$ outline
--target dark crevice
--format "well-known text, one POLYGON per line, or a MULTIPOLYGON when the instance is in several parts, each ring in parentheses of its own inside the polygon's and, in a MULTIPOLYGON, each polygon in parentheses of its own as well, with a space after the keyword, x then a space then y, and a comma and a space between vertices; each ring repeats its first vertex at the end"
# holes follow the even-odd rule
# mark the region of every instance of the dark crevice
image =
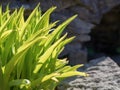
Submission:
POLYGON ((88 59, 92 59, 96 57, 98 57, 102 55, 110 56, 111 57, 115 55, 120 55, 120 6, 117 6, 107 13, 103 15, 102 19, 99 25, 97 25, 92 29, 90 34, 91 38, 91 41, 86 43, 86 45, 88 49, 88 59))

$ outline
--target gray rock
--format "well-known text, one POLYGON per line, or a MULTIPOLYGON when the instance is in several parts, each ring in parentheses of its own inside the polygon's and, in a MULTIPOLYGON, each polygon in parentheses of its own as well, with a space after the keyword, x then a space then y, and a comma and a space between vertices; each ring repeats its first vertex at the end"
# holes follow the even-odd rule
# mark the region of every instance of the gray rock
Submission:
POLYGON ((111 11, 111 7, 112 9, 115 5, 116 6, 120 4, 120 0, 100 0, 99 3, 99 7, 102 13, 105 13, 109 11, 110 9, 111 11))
POLYGON ((80 71, 84 71, 90 75, 87 77, 75 77, 67 79, 63 82, 62 82, 61 86, 58 87, 58 90, 120 90, 120 68, 113 60, 108 57, 101 57, 103 58, 99 58, 91 61, 82 68, 78 70, 80 71))
POLYGON ((99 23, 103 14, 107 12, 112 8, 115 6, 119 5, 120 4, 120 0, 91 0, 93 1, 87 0, 56 0, 58 1, 54 0, 34 0, 36 1, 28 0, 30 1, 24 0, 5 0, 5 3, 4 0, 1 0, 1 4, 3 4, 3 6, 6 5, 9 1, 11 8, 18 8, 23 5, 24 5, 26 9, 27 6, 27 9, 32 10, 39 2, 41 3, 41 7, 43 11, 45 11, 52 6, 56 6, 59 8, 55 11, 61 12, 61 10, 67 9, 72 11, 75 15, 76 13, 79 14, 79 17, 84 20, 91 23, 99 23), (29 5, 26 5, 27 4, 29 5))
POLYGON ((81 19, 77 17, 73 22, 71 22, 70 26, 67 28, 71 28, 69 29, 73 31, 73 33, 80 34, 87 34, 91 32, 91 30, 95 25, 87 22, 83 20, 81 20, 81 19))
POLYGON ((83 34, 81 35, 76 35, 76 39, 74 40, 82 42, 86 42, 91 40, 91 37, 88 35, 83 34))
POLYGON ((41 2, 41 6, 44 11, 45 11, 49 8, 53 6, 57 6, 58 9, 56 10, 58 11, 62 10, 66 8, 69 8, 71 6, 77 5, 75 4, 77 3, 72 0, 56 0, 58 1, 54 0, 45 0, 47 1, 43 0, 36 0, 39 2, 40 1, 41 2), (46 4, 46 2, 47 2, 47 3, 46 4))
MULTIPOLYGON (((74 35, 77 34, 87 34, 91 32, 91 30, 95 25, 84 21, 77 17, 77 18, 73 20, 67 28, 68 29, 67 32, 69 32, 69 33, 74 35)), ((69 18, 70 17, 76 14, 73 14, 73 12, 69 10, 61 10, 61 12, 56 12, 52 14, 52 21, 60 20, 60 22, 62 22, 69 18)))
POLYGON ((70 65, 83 64, 87 63, 87 51, 85 47, 84 49, 80 49, 74 50, 74 51, 69 53, 69 59, 70 65))
POLYGON ((67 45, 66 46, 64 50, 60 55, 60 56, 58 57, 63 58, 67 57, 69 60, 69 64, 74 65, 83 63, 82 64, 88 63, 87 62, 87 49, 85 48, 83 48, 82 44, 77 42, 73 42, 75 43, 70 43, 67 45), (79 59, 80 58, 82 59, 79 59))
POLYGON ((99 11, 99 8, 97 8, 98 10, 96 13, 94 10, 90 11, 88 9, 78 6, 72 6, 74 7, 70 7, 70 10, 73 12, 78 14, 79 16, 78 17, 83 20, 90 23, 99 23, 102 17, 102 15, 99 11))

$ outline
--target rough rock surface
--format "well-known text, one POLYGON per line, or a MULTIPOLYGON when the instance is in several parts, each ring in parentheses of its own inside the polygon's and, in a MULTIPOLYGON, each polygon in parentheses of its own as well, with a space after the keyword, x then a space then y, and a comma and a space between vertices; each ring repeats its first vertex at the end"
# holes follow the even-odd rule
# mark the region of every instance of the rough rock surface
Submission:
POLYGON ((69 79, 64 81, 58 88, 58 90, 120 90, 120 68, 111 58, 107 57, 101 57, 103 58, 99 58, 91 61, 87 64, 81 69, 79 70, 82 71, 82 70, 87 72, 90 76, 88 77, 77 77, 69 78, 69 79))

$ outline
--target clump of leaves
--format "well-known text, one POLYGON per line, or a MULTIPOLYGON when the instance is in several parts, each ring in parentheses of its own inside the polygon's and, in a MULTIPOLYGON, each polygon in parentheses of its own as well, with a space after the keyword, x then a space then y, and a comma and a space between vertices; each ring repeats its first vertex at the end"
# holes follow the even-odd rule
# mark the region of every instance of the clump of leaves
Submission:
POLYGON ((66 28, 65 27, 77 16, 74 16, 70 18, 55 28, 56 24, 58 21, 51 23, 49 22, 50 16, 50 15, 55 9, 55 7, 53 7, 48 10, 42 15, 38 5, 32 12, 26 21, 24 18, 24 8, 22 7, 18 10, 16 10, 12 13, 10 15, 10 10, 7 8, 5 12, 2 11, 2 7, 0 7, 0 90, 54 90, 57 85, 63 80, 68 77, 70 77, 76 75, 86 76, 86 74, 85 73, 76 71, 76 69, 83 65, 77 65, 72 67, 65 64, 69 63, 64 59, 58 59, 58 56, 64 48, 64 46, 68 43, 73 40, 74 37, 68 38, 66 39, 67 34, 61 36, 62 31, 66 28))

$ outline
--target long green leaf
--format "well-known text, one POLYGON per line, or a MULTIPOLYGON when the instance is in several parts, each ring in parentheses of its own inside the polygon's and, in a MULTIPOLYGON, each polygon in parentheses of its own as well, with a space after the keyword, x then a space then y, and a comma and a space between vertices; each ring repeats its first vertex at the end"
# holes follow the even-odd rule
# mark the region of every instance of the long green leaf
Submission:
POLYGON ((35 86, 44 82, 53 78, 54 77, 58 76, 60 74, 58 73, 54 73, 47 75, 41 79, 42 78, 39 78, 33 81, 32 83, 32 87, 36 87, 35 86))
POLYGON ((65 78, 77 75, 84 76, 89 76, 85 73, 76 71, 70 71, 65 73, 64 73, 59 76, 55 76, 58 78, 65 78))
MULTIPOLYGON (((42 29, 46 27, 48 27, 49 23, 50 14, 56 9, 56 7, 52 7, 54 8, 51 8, 48 10, 46 12, 39 20, 35 27, 33 31, 42 29)), ((47 31, 47 30, 46 29, 46 31, 47 31)))
POLYGON ((32 18, 33 18, 36 13, 37 9, 38 11, 39 5, 39 3, 30 15, 24 25, 22 26, 20 34, 20 39, 22 39, 25 32, 25 30, 27 26, 30 22, 32 18))
POLYGON ((15 67, 17 63, 22 59, 20 58, 23 58, 29 48, 34 44, 39 41, 41 41, 39 40, 45 38, 43 37, 39 37, 34 40, 26 43, 21 46, 18 50, 16 54, 8 63, 7 65, 6 63, 5 70, 5 77, 8 78, 7 81, 9 78, 11 73, 15 67))
POLYGON ((55 39, 54 37, 56 37, 58 39, 60 35, 64 29, 71 21, 75 19, 77 15, 76 15, 74 16, 73 16, 60 25, 48 36, 49 40, 46 42, 45 47, 49 46, 55 39))
POLYGON ((10 37, 9 36, 12 32, 12 30, 9 30, 5 31, 1 34, 0 39, 0 43, 4 42, 6 39, 6 38, 10 37))
POLYGON ((64 38, 65 40, 66 35, 65 35, 61 38, 54 44, 40 57, 38 63, 35 68, 33 72, 36 73, 39 71, 42 66, 43 63, 45 63, 48 59, 55 48, 64 38), (42 63, 42 64, 41 64, 41 63, 42 63))
POLYGON ((3 90, 3 74, 1 60, 0 63, 0 90, 3 90))

